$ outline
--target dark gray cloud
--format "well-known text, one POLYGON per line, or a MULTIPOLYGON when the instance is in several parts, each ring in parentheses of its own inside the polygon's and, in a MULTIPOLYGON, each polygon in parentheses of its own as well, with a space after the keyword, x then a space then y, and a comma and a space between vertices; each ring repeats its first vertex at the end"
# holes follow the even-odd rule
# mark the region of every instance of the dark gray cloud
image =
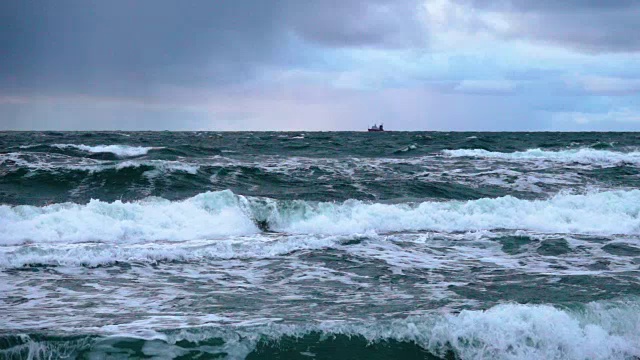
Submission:
POLYGON ((398 1, 388 0, 334 0, 312 1, 288 0, 285 7, 285 21, 291 24, 295 31, 307 40, 328 46, 364 46, 373 45, 389 47, 398 47, 416 45, 423 45, 424 34, 421 28, 420 9, 420 2, 416 0, 402 0, 398 1))
POLYGON ((28 92, 34 89, 42 91, 98 93, 114 94, 126 91, 128 95, 150 92, 160 84, 199 86, 215 86, 248 78, 257 66, 295 62, 296 52, 289 42, 296 38, 299 46, 400 46, 398 33, 406 33, 407 24, 418 22, 407 18, 415 15, 412 11, 417 3, 413 0, 352 0, 308 1, 286 0, 224 0, 220 1, 200 0, 179 1, 175 0, 5 0, 0 3, 0 20, 4 27, 0 34, 0 45, 3 55, 0 59, 0 88, 14 92, 28 92))
POLYGON ((640 51, 640 37, 635 35, 640 33, 640 1, 634 0, 568 0, 564 1, 550 0, 455 0, 479 9, 506 13, 512 21, 513 28, 507 35, 527 38, 556 44, 588 52, 635 52, 640 51))
POLYGON ((276 11, 265 3, 244 1, 228 2, 196 1, 181 2, 173 1, 85 1, 79 0, 41 1, 18 1, 8 0, 0 5, 7 31, 3 31, 0 43, 4 53, 11 54, 1 61, 4 83, 18 87, 54 87, 58 90, 85 90, 89 88, 106 88, 124 85, 164 82, 223 80, 231 74, 241 73, 242 69, 251 63, 269 58, 276 38, 271 13, 276 11))

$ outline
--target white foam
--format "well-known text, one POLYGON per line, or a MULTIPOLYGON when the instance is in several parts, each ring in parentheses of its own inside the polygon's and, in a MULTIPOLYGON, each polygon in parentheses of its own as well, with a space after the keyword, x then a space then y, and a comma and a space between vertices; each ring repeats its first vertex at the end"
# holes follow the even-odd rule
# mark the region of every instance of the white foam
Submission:
POLYGON ((300 338, 312 332, 321 332, 325 335, 345 335, 351 337, 360 336, 373 343, 392 340, 413 343, 443 358, 448 350, 453 350, 459 359, 542 360, 553 359, 582 360, 586 359, 613 360, 634 358, 640 356, 640 307, 637 302, 628 301, 589 303, 583 309, 576 311, 563 310, 549 305, 504 304, 495 306, 485 311, 463 311, 458 314, 416 316, 398 320, 365 322, 325 321, 319 324, 295 325, 275 324, 244 328, 185 329, 167 335, 167 343, 171 345, 183 340, 197 343, 212 338, 223 339, 227 353, 247 355, 254 349, 260 339, 268 339, 276 342, 286 336, 300 338))
MULTIPOLYGON (((34 359, 45 358, 49 353, 71 355, 75 349, 91 347, 91 355, 97 358, 116 353, 119 347, 114 346, 120 341, 132 338, 147 340, 141 350, 147 355, 160 355, 168 359, 187 354, 187 349, 179 345, 184 340, 199 345, 195 350, 210 355, 223 354, 235 359, 246 358, 262 341, 265 345, 287 349, 292 342, 278 343, 285 337, 301 338, 315 332, 321 332, 320 342, 324 342, 336 335, 345 335, 355 342, 359 336, 372 343, 391 341, 415 344, 435 355, 444 358, 447 351, 452 350, 459 359, 532 360, 561 359, 566 360, 622 360, 640 357, 640 308, 636 301, 591 303, 576 312, 547 305, 502 304, 483 311, 463 311, 456 315, 452 314, 417 316, 389 321, 324 321, 319 324, 291 325, 274 323, 276 319, 265 325, 248 321, 247 325, 223 326, 200 328, 183 328, 179 331, 157 332, 147 329, 142 330, 138 324, 124 323, 103 326, 100 332, 108 336, 91 343, 89 338, 55 342, 23 336, 24 343, 1 351, 4 355, 25 354, 34 359), (220 344, 210 344, 210 339, 220 339, 220 344)), ((222 323, 226 318, 212 315, 212 319, 222 323)), ((349 350, 349 342, 335 348, 349 350)), ((401 344, 387 343, 387 346, 408 346, 401 344)), ((320 348, 334 345, 317 343, 320 348)))
POLYGON ((560 194, 546 200, 523 200, 510 196, 492 199, 483 199, 468 201, 424 202, 416 205, 404 204, 374 204, 351 200, 341 203, 325 203, 313 204, 305 202, 295 202, 284 207, 276 202, 269 205, 275 208, 270 212, 268 220, 274 229, 294 233, 351 234, 370 231, 381 232, 410 231, 471 231, 501 229, 519 229, 550 233, 615 234, 640 234, 640 190, 612 191, 580 195, 560 194))
POLYGON ((572 312, 545 305, 531 305, 509 304, 499 305, 485 311, 463 311, 456 315, 446 315, 440 318, 423 317, 413 318, 393 322, 391 326, 370 327, 354 326, 330 326, 326 331, 351 335, 361 335, 371 341, 390 339, 413 342, 437 354, 443 355, 448 348, 452 348, 461 359, 623 359, 640 355, 640 308, 637 303, 622 302, 617 304, 590 303, 582 312, 572 312))
POLYGON ((52 147, 56 147, 61 149, 72 148, 91 153, 112 153, 119 157, 133 157, 138 156, 145 155, 151 150, 160 149, 156 147, 146 147, 122 145, 115 144, 113 145, 102 145, 90 146, 82 144, 53 144, 52 147))
POLYGON ((543 150, 538 148, 524 151, 507 153, 501 152, 494 152, 481 149, 471 149, 443 150, 444 154, 451 157, 468 157, 498 159, 509 160, 542 160, 567 163, 572 162, 587 164, 614 164, 626 162, 629 163, 640 164, 640 152, 636 151, 632 152, 620 152, 605 150, 598 150, 587 148, 574 149, 570 150, 553 151, 543 150))
POLYGON ((261 235, 254 235, 225 239, 205 240, 201 239, 177 242, 154 242, 138 244, 89 243, 69 244, 40 244, 36 246, 8 246, 0 247, 0 268, 13 268, 31 264, 63 265, 70 266, 94 266, 125 262, 152 263, 163 261, 198 261, 210 259, 238 259, 249 258, 260 259, 287 254, 299 250, 310 250, 330 247, 339 243, 342 239, 338 237, 291 236, 276 239, 261 235))
POLYGON ((3 245, 27 242, 80 242, 84 241, 131 242, 146 240, 166 240, 177 241, 228 235, 245 235, 259 232, 253 220, 267 222, 272 230, 295 234, 351 235, 370 232, 379 233, 406 231, 435 231, 450 232, 506 229, 553 233, 594 234, 604 235, 623 234, 640 235, 640 190, 598 192, 579 195, 559 194, 546 200, 524 200, 509 196, 468 201, 424 202, 417 204, 383 204, 349 200, 342 203, 317 203, 301 201, 277 201, 270 199, 238 196, 229 191, 207 192, 185 200, 173 202, 155 198, 129 203, 117 202, 111 203, 94 200, 85 205, 66 203, 42 207, 26 206, 0 206, 0 238, 3 245))
POLYGON ((0 154, 0 165, 5 165, 7 169, 28 168, 28 169, 44 171, 54 171, 59 169, 78 170, 86 170, 88 171, 101 170, 108 162, 87 158, 80 159, 61 154, 33 153, 12 152, 10 153, 0 154))
MULTIPOLYGON (((450 344, 463 359, 485 358, 500 359, 619 359, 639 354, 640 349, 637 344, 640 339, 637 332, 640 328, 637 324, 627 331, 616 333, 616 324, 598 320, 598 314, 590 314, 583 318, 550 306, 500 305, 485 312, 464 311, 457 316, 450 316, 432 328, 428 343, 432 347, 450 344)), ((636 321, 640 320, 637 313, 628 312, 636 321)))
MULTIPOLYGON (((116 170, 121 170, 127 168, 137 168, 143 166, 151 166, 155 168, 154 172, 185 172, 193 175, 197 174, 200 167, 199 165, 190 164, 178 161, 162 160, 151 160, 141 161, 129 160, 118 163, 114 166, 116 170)), ((153 176, 156 173, 152 173, 153 176)))
POLYGON ((205 193, 183 201, 172 202, 162 199, 151 199, 130 203, 117 202, 110 203, 94 200, 85 205, 66 203, 42 207, 26 206, 0 206, 0 237, 3 244, 12 244, 31 241, 36 243, 97 241, 110 242, 134 242, 144 240, 164 240, 175 241, 202 238, 210 238, 222 235, 242 235, 259 232, 243 208, 243 198, 234 196, 229 190, 215 193, 205 193))

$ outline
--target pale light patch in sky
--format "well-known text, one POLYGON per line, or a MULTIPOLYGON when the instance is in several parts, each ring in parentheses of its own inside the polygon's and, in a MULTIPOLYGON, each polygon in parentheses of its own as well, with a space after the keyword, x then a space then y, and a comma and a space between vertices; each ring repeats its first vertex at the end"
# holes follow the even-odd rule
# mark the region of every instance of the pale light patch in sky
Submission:
POLYGON ((477 10, 470 6, 449 0, 424 1, 425 15, 425 22, 430 26, 430 46, 433 51, 458 51, 462 48, 466 51, 480 51, 496 41, 496 34, 507 33, 512 26, 507 17, 500 13, 491 11, 477 10))
POLYGON ((579 76, 575 81, 581 88, 590 93, 612 95, 634 95, 640 92, 640 78, 636 78, 632 79, 615 77, 601 76, 587 76, 579 76))
POLYGON ((640 112, 638 109, 624 108, 620 108, 601 113, 573 112, 558 112, 553 115, 553 121, 556 123, 573 123, 581 125, 589 124, 599 122, 609 122, 613 121, 615 122, 640 124, 640 112))
POLYGON ((475 93, 484 93, 507 94, 512 92, 516 89, 516 85, 513 81, 503 80, 463 80, 453 89, 458 92, 475 93))

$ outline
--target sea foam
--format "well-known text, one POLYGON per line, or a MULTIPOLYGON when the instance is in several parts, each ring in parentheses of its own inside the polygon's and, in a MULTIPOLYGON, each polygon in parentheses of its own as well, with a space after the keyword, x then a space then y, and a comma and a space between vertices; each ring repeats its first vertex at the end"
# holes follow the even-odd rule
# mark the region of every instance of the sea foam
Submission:
POLYGON ((75 242, 92 241, 115 242, 134 242, 152 240, 176 241, 260 233, 260 228, 292 234, 350 235, 370 232, 429 231, 456 232, 505 229, 514 230, 518 229, 546 233, 564 233, 610 235, 617 234, 640 234, 640 190, 598 192, 582 194, 559 194, 545 200, 524 200, 509 196, 466 201, 431 202, 394 204, 384 204, 350 200, 340 203, 329 202, 281 201, 265 198, 252 198, 236 195, 228 191, 207 192, 185 200, 173 202, 156 197, 129 203, 117 201, 110 203, 94 200, 84 205, 69 203, 56 204, 42 207, 28 206, 0 206, 0 241, 4 244, 17 244, 25 242, 75 242))
POLYGON ((350 326, 330 326, 324 332, 363 336, 370 341, 383 341, 389 339, 408 342, 413 342, 434 353, 444 356, 444 351, 453 350, 460 359, 624 359, 640 355, 640 309, 636 302, 622 302, 590 303, 581 312, 563 310, 549 305, 535 305, 505 304, 496 306, 485 311, 471 311, 465 310, 456 315, 450 314, 439 318, 427 317, 419 317, 395 321, 389 326, 376 327, 350 326))
POLYGON ((40 242, 79 242, 92 241, 115 242, 135 242, 143 240, 162 240, 175 241, 200 238, 213 238, 223 235, 241 235, 259 232, 258 229, 244 211, 240 201, 247 200, 227 192, 207 193, 182 201, 172 202, 164 199, 152 198, 141 201, 128 203, 118 201, 111 203, 93 200, 84 205, 69 203, 56 204, 43 207, 25 206, 0 206, 0 241, 5 244, 18 243, 27 241, 40 242))
POLYGON ((130 324, 106 325, 101 333, 108 336, 48 340, 47 337, 22 335, 16 345, 0 350, 0 355, 38 359, 54 355, 69 354, 82 349, 97 358, 103 358, 106 354, 123 353, 121 343, 141 342, 140 352, 147 356, 162 354, 167 358, 186 356, 196 350, 198 355, 224 356, 236 359, 246 358, 260 346, 263 350, 270 347, 303 355, 302 351, 313 353, 313 349, 328 349, 356 354, 365 346, 382 342, 389 346, 414 344, 441 358, 447 358, 452 351, 458 359, 537 360, 557 359, 578 360, 590 359, 607 360, 630 359, 640 357, 640 308, 635 301, 590 302, 578 310, 569 310, 547 305, 503 304, 484 310, 464 310, 458 314, 416 316, 388 321, 328 321, 296 325, 281 324, 221 326, 202 328, 185 328, 175 331, 160 332, 147 329, 136 332, 129 328, 130 324), (305 337, 310 336, 314 339, 313 334, 321 334, 320 339, 311 344, 304 342, 305 337), (340 336, 342 341, 330 341, 340 336))
POLYGON ((343 203, 273 202, 267 204, 271 211, 256 212, 256 217, 265 216, 271 228, 280 231, 294 233, 351 234, 370 231, 381 232, 414 231, 443 231, 447 232, 504 229, 519 229, 550 233, 617 234, 640 234, 640 190, 630 191, 611 191, 578 195, 560 194, 545 200, 524 200, 509 196, 466 201, 424 202, 417 204, 383 204, 349 200, 343 203))
POLYGON ((300 250, 311 250, 331 247, 343 241, 342 237, 297 235, 275 239, 259 234, 247 236, 232 236, 226 239, 183 241, 179 243, 173 242, 156 242, 136 244, 89 243, 69 244, 40 244, 36 246, 6 246, 0 248, 0 268, 18 268, 26 265, 97 266, 111 264, 118 262, 154 263, 166 261, 193 262, 206 260, 247 259, 261 259, 283 255, 300 250))
POLYGON ((508 153, 504 152, 495 152, 482 149, 469 149, 443 150, 443 154, 452 157, 469 157, 495 159, 510 160, 538 160, 560 162, 566 163, 573 162, 587 164, 606 164, 629 163, 640 164, 640 152, 636 151, 632 152, 621 152, 605 150, 598 150, 586 148, 556 151, 543 150, 538 148, 528 150, 508 153))

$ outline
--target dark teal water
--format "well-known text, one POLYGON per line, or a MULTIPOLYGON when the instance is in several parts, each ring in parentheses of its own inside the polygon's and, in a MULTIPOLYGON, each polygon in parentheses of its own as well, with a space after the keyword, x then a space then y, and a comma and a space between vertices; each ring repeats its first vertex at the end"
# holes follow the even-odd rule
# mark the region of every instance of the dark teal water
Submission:
POLYGON ((640 353, 640 133, 262 133, 164 132, 130 133, 0 132, 0 359, 117 359, 128 358, 195 359, 227 358, 234 359, 635 359, 640 353))

